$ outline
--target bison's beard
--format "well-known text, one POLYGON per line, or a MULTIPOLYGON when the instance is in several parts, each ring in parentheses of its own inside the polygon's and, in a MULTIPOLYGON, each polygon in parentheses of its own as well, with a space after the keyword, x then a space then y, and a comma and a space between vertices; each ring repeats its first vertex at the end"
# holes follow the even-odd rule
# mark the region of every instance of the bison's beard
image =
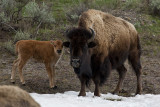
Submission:
POLYGON ((84 59, 83 57, 83 60, 79 68, 74 68, 74 72, 78 75, 79 78, 85 78, 86 79, 86 83, 87 87, 89 84, 90 78, 91 80, 92 75, 91 62, 90 55, 87 55, 87 57, 86 55, 84 59))

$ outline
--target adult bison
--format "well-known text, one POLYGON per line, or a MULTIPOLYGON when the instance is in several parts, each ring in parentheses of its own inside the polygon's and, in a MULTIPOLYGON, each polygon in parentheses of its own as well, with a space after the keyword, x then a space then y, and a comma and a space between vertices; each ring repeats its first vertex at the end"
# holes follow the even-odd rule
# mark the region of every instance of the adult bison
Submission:
POLYGON ((142 89, 141 82, 141 72, 140 55, 141 53, 139 39, 137 32, 134 26, 130 23, 118 17, 113 16, 107 13, 92 9, 91 9, 83 13, 82 13, 82 14, 79 20, 78 27, 70 30, 66 32, 66 38, 69 40, 63 43, 63 45, 70 48, 71 60, 71 65, 74 69, 75 72, 78 76, 81 82, 81 89, 79 95, 80 96, 84 96, 86 95, 85 91, 85 87, 91 79, 94 81, 95 87, 94 95, 96 96, 100 96, 99 91, 99 86, 104 83, 108 76, 109 76, 110 72, 112 69, 116 69, 118 71, 119 75, 119 81, 117 86, 113 93, 118 93, 122 84, 127 71, 124 65, 125 59, 126 61, 127 57, 134 70, 136 74, 137 78, 137 89, 136 94, 140 94, 142 89))

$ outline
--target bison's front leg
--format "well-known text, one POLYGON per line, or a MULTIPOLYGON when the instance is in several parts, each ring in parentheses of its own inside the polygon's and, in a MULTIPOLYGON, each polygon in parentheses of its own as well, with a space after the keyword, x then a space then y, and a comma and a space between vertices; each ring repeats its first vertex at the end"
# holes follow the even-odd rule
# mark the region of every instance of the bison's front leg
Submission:
POLYGON ((78 96, 86 96, 85 89, 85 87, 86 79, 82 77, 80 77, 81 87, 81 88, 80 92, 78 96))
POLYGON ((96 96, 100 96, 99 86, 100 82, 99 80, 101 79, 97 79, 100 77, 96 76, 97 77, 93 78, 93 80, 95 84, 95 88, 94 95, 96 96))

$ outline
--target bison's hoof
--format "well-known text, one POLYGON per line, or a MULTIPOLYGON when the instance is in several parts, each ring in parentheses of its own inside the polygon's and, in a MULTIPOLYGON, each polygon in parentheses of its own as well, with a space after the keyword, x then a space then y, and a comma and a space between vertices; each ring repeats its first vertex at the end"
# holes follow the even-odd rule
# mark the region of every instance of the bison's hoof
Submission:
POLYGON ((112 94, 117 95, 119 92, 120 91, 113 91, 112 94))
POLYGON ((86 93, 79 93, 78 97, 79 96, 86 96, 86 93))
POLYGON ((94 93, 94 96, 100 97, 100 94, 98 93, 94 93))
POLYGON ((140 92, 136 92, 135 96, 136 95, 139 94, 139 95, 143 94, 140 92))

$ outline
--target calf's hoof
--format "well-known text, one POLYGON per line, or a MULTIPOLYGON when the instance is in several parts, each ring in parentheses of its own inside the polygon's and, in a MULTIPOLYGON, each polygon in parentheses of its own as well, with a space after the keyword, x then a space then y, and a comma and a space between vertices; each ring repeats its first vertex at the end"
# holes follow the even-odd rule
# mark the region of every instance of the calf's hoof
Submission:
POLYGON ((50 89, 57 89, 59 87, 55 86, 50 89))
POLYGON ((15 80, 10 79, 12 80, 10 82, 13 84, 15 84, 15 80))
POLYGON ((22 86, 26 86, 25 81, 24 83, 23 81, 22 86))

